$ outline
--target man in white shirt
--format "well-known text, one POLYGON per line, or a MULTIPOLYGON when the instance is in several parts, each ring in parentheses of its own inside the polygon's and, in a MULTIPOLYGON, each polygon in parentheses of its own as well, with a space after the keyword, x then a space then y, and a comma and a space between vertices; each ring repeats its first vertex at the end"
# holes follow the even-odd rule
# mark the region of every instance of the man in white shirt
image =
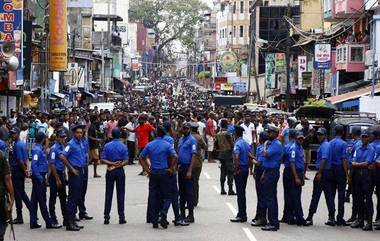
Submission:
POLYGON ((206 127, 206 125, 202 122, 202 118, 199 114, 197 117, 197 122, 199 126, 198 129, 199 134, 203 137, 204 137, 204 130, 206 127))
MULTIPOLYGON (((133 165, 134 163, 135 155, 136 143, 135 145, 136 139, 136 134, 133 132, 128 132, 127 144, 129 159, 128 165, 133 165)), ((136 126, 135 124, 135 120, 134 116, 129 116, 128 121, 129 121, 127 125, 126 126, 127 129, 134 130, 136 126)))
POLYGON ((251 121, 251 117, 249 113, 245 114, 244 121, 240 126, 244 128, 243 137, 243 138, 251 147, 256 140, 256 135, 255 126, 251 121))

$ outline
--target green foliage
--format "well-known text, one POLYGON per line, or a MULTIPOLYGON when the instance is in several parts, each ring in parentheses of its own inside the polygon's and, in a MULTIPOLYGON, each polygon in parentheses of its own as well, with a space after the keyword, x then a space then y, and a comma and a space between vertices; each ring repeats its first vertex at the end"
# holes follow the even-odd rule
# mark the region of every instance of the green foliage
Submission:
POLYGON ((306 106, 310 106, 321 107, 329 107, 326 104, 325 100, 321 99, 322 100, 313 99, 315 98, 310 98, 308 99, 304 102, 305 107, 306 106))
POLYGON ((212 77, 211 76, 211 72, 209 71, 203 71, 199 72, 197 76, 198 78, 199 79, 203 79, 212 77))

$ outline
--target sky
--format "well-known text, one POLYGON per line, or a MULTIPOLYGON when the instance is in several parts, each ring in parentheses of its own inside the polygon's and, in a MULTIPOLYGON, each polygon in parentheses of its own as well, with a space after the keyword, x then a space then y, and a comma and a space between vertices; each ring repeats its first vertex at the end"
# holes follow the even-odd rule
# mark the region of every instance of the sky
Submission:
POLYGON ((209 7, 212 7, 213 3, 213 0, 201 0, 205 3, 208 4, 209 7))

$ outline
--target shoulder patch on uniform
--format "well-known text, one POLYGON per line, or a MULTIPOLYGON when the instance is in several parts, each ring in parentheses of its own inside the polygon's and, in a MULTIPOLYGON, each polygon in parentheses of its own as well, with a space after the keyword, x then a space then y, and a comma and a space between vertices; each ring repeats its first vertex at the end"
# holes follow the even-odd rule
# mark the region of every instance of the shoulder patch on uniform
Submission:
POLYGON ((295 158, 295 153, 294 149, 291 153, 291 157, 294 158, 295 158))
POLYGON ((33 156, 33 160, 36 161, 38 160, 38 155, 36 154, 33 156))
POLYGON ((56 157, 56 156, 55 152, 52 152, 51 157, 51 159, 55 159, 56 157))
POLYGON ((65 147, 64 151, 67 152, 70 150, 70 146, 69 145, 65 147))

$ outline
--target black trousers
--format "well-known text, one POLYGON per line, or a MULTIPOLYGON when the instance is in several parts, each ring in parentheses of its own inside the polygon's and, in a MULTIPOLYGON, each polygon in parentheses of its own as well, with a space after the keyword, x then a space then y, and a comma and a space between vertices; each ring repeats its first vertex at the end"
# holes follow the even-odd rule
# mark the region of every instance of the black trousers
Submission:
POLYGON ((354 174, 353 184, 354 188, 353 197, 356 202, 358 210, 358 219, 361 221, 365 219, 370 222, 372 222, 373 212, 374 212, 373 207, 373 202, 372 197, 373 191, 371 176, 368 168, 354 168, 355 176, 354 174))
POLYGON ((131 141, 127 141, 128 154, 129 158, 129 163, 133 163, 133 162, 135 158, 135 153, 136 149, 135 142, 131 141))

